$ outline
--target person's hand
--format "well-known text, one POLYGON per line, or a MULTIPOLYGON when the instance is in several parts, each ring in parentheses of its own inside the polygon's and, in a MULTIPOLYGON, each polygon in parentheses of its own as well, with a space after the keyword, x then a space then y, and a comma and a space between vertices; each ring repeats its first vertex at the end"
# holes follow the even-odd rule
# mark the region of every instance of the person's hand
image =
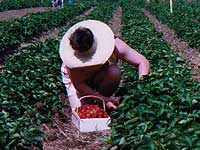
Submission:
POLYGON ((109 109, 116 109, 118 104, 119 104, 119 100, 116 98, 110 97, 105 99, 106 107, 109 109))
POLYGON ((148 75, 143 75, 138 79, 140 80, 144 80, 148 78, 148 75))

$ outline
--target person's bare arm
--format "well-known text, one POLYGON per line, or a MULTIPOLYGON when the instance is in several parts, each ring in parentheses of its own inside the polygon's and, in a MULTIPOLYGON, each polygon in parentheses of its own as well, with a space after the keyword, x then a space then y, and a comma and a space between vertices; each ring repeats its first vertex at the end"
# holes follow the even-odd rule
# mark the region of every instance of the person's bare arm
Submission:
POLYGON ((150 66, 149 62, 145 57, 135 50, 126 44, 125 42, 118 38, 116 38, 115 43, 115 48, 116 46, 114 53, 118 58, 125 61, 130 64, 135 66, 138 67, 139 74, 139 78, 142 78, 142 76, 147 75, 149 74, 150 66))

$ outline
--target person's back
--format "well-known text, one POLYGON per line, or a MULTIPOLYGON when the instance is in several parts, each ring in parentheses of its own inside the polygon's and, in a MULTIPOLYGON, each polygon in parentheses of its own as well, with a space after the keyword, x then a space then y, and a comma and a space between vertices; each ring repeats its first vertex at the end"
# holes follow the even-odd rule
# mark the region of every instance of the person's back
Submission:
POLYGON ((120 70, 118 64, 110 64, 108 60, 111 56, 113 54, 119 59, 123 60, 137 67, 139 71, 139 78, 149 73, 149 63, 147 59, 139 53, 130 47, 124 42, 118 38, 115 39, 112 31, 107 25, 102 22, 94 20, 88 20, 76 24, 69 29, 62 39, 60 46, 60 55, 63 62, 61 69, 63 80, 65 84, 67 91, 71 107, 73 108, 80 105, 79 96, 92 95, 100 97, 105 100, 107 107, 112 108, 116 108, 115 103, 113 103, 117 100, 111 97, 118 87, 120 82, 120 70))

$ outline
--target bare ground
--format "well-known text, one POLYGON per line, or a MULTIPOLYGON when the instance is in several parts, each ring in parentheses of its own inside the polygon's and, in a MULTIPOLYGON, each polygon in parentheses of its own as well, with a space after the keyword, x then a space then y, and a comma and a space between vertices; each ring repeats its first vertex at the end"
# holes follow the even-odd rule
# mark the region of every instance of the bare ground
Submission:
POLYGON ((56 8, 48 7, 35 7, 33 8, 28 8, 24 9, 12 10, 0 12, 0 21, 6 20, 13 19, 20 17, 21 17, 27 14, 41 12, 45 12, 50 10, 54 10, 56 8))
POLYGON ((116 36, 121 36, 120 30, 121 28, 121 21, 122 9, 123 8, 119 7, 114 11, 114 15, 112 19, 110 20, 108 25, 109 25, 113 32, 116 36))
POLYGON ((162 37, 167 43, 171 45, 172 49, 178 52, 181 57, 185 59, 188 63, 188 65, 192 68, 193 72, 193 78, 198 81, 200 82, 200 55, 199 51, 195 48, 193 48, 189 47, 188 43, 178 38, 174 30, 171 29, 157 20, 157 18, 151 14, 148 10, 143 9, 142 11, 144 12, 147 17, 149 17, 150 21, 154 24, 157 31, 163 33, 163 37, 162 37))

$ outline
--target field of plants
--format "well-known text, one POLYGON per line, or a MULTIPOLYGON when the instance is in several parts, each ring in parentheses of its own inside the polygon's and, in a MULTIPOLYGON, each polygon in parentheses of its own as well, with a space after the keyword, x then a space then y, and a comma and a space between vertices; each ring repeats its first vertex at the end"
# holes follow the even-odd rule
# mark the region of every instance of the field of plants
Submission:
POLYGON ((186 41, 190 44, 190 46, 198 48, 200 51, 200 38, 199 40, 200 34, 200 29, 199 25, 200 21, 200 2, 197 0, 195 2, 195 0, 190 3, 189 3, 185 0, 179 0, 174 2, 173 13, 174 14, 170 14, 169 11, 169 3, 165 2, 166 3, 160 2, 152 3, 146 7, 161 21, 166 24, 171 28, 175 30, 178 36, 186 41))
MULTIPOLYGON (((139 80, 137 68, 132 67, 126 63, 122 63, 120 67, 122 75, 122 83, 117 91, 116 96, 120 97, 120 103, 116 110, 111 112, 110 136, 102 140, 110 146, 103 149, 138 150, 200 150, 200 82, 193 79, 193 72, 187 61, 180 57, 162 37, 162 33, 156 31, 154 25, 144 13, 142 10, 144 8, 152 13, 160 21, 175 31, 179 38, 187 42, 191 47, 200 50, 200 4, 198 0, 193 0, 189 2, 185 0, 176 0, 174 3, 173 13, 169 14, 169 5, 168 1, 158 0, 148 3, 144 0, 89 0, 85 1, 81 0, 76 0, 72 5, 58 10, 26 15, 19 18, 5 21, 0 21, 0 56, 6 55, 6 59, 0 66, 0 149, 10 150, 11 149, 44 149, 42 138, 46 136, 40 129, 40 125, 44 123, 52 124, 51 116, 63 108, 70 110, 60 96, 66 93, 61 79, 60 66, 62 62, 59 56, 59 43, 62 37, 70 26, 82 20, 91 19, 99 20, 108 23, 117 8, 121 7, 122 11, 121 22, 121 38, 129 44, 132 48, 136 49, 150 61, 151 67, 149 76, 143 80, 139 80), (55 38, 50 38, 44 42, 38 42, 24 48, 20 48, 21 43, 41 36, 43 32, 50 30, 52 28, 59 28, 59 35, 55 38), (7 56, 6 52, 16 48, 18 52, 7 56), (93 7, 91 14, 79 16, 93 7)), ((0 11, 3 11, 28 7, 38 6, 37 2, 33 0, 29 1, 14 1, 17 5, 9 0, 3 0, 0 4, 0 11)), ((41 6, 48 6, 49 2, 44 0, 41 6)), ((68 149, 74 147, 65 147, 68 149)))

